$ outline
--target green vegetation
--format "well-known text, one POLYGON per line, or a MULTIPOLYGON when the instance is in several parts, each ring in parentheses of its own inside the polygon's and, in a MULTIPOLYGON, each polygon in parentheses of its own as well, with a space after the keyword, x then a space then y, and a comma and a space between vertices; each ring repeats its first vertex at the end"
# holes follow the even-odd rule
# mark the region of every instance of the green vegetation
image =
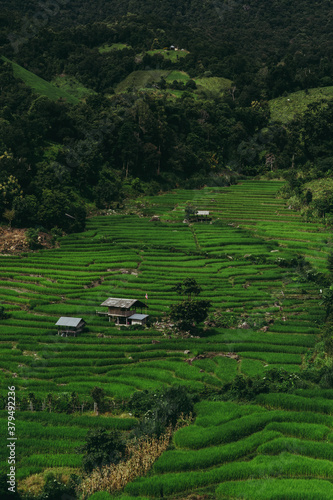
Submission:
POLYGON ((269 101, 269 105, 271 114, 271 120, 279 122, 286 123, 290 122, 295 118, 297 114, 302 114, 306 111, 308 106, 314 103, 320 102, 322 107, 325 107, 325 102, 329 101, 333 99, 333 86, 327 87, 311 88, 307 90, 301 90, 269 101))
POLYGON ((189 51, 182 49, 184 50, 163 49, 155 49, 145 52, 149 55, 152 56, 157 55, 161 55, 164 59, 169 60, 172 62, 177 62, 181 59, 185 57, 189 54, 189 51))
POLYGON ((23 82, 37 94, 44 96, 51 100, 55 101, 61 99, 69 103, 73 104, 77 104, 79 101, 76 95, 72 95, 72 92, 67 92, 67 89, 60 88, 55 84, 50 83, 46 81, 30 71, 26 69, 14 62, 2 56, 1 58, 2 60, 11 64, 13 69, 13 73, 16 78, 23 80, 23 82))
POLYGON ((255 496, 258 500, 276 500, 280 498, 287 498, 291 500, 312 500, 316 499, 321 500, 329 499, 333 498, 332 484, 328 481, 322 481, 310 479, 260 479, 244 481, 229 481, 220 485, 216 491, 218 499, 236 498, 243 499, 251 499, 255 496))
MULTIPOLYGON (((0 422, 7 427, 7 387, 16 387, 17 480, 21 489, 14 500, 49 500, 67 496, 84 500, 94 493, 96 498, 248 498, 319 499, 332 497, 333 277, 332 233, 333 213, 332 165, 333 79, 329 50, 331 2, 317 5, 309 0, 288 3, 287 11, 275 2, 258 0, 250 5, 236 2, 209 3, 157 1, 105 2, 101 0, 62 2, 40 22, 31 2, 0 0, 2 58, 0 62, 0 206, 2 254, 0 258, 0 422), (118 327, 101 314, 107 310, 100 305, 109 297, 135 298, 145 303, 141 312, 149 315, 147 326, 118 327), (82 317, 88 327, 76 337, 57 336, 56 323, 60 316, 82 317), (189 208, 210 212, 210 224, 187 218, 189 208), (24 230, 29 249, 21 254, 10 241, 24 230), (169 51, 171 43, 187 51, 169 51), (83 479, 84 467, 92 473, 83 479), (184 296, 180 306, 176 292, 184 296)), ((6 498, 7 451, 0 449, 0 496, 6 498)))
POLYGON ((195 81, 197 85, 198 90, 202 89, 211 91, 212 92, 222 93, 224 91, 228 90, 232 85, 232 81, 228 79, 220 77, 202 77, 200 78, 195 78, 195 81))
MULTIPOLYGON (((246 181, 229 187, 207 187, 198 191, 181 190, 140 199, 142 217, 118 212, 88 219, 86 231, 61 237, 58 248, 19 255, 7 255, 0 258, 0 294, 7 315, 0 326, 3 388, 15 383, 20 414, 17 430, 23 445, 18 456, 20 466, 19 481, 50 467, 71 468, 72 472, 82 465, 82 453, 76 454, 75 449, 83 446, 89 429, 107 428, 107 434, 117 429, 124 436, 158 435, 182 413, 196 412, 195 423, 177 431, 173 439, 174 447, 156 461, 152 477, 127 485, 128 493, 152 497, 164 492, 192 492, 203 486, 213 493, 220 482, 259 477, 260 467, 268 477, 283 477, 288 468, 290 479, 311 477, 321 482, 330 474, 327 463, 332 439, 331 397, 328 389, 329 363, 314 351, 321 324, 325 318, 325 307, 319 307, 318 283, 310 278, 317 266, 326 274, 329 250, 321 241, 331 238, 329 231, 315 223, 308 223, 274 196, 285 183, 277 181, 246 181), (160 323, 145 329, 140 327, 119 329, 95 313, 108 296, 143 299, 148 293, 147 313, 160 323), (163 318, 178 301, 176 291, 192 301, 197 293, 211 304, 211 315, 192 337, 182 338, 163 318), (84 317, 89 329, 75 338, 57 337, 55 323, 61 315, 84 317), (185 209, 189 204, 211 212, 213 224, 184 224, 185 209), (303 251, 302 243, 313 266, 298 255, 303 251), (301 368, 311 356, 314 360, 307 370, 301 368), (154 214, 160 214, 160 222, 149 221, 154 214), (93 416, 95 402, 101 415, 93 416)), ((1 394, 3 409, 7 393, 4 389, 1 394)), ((5 454, 1 458, 2 470, 6 470, 5 454)), ((7 412, 1 411, 0 418, 5 421, 7 412)), ((129 213, 137 205, 128 205, 129 213)))
POLYGON ((106 44, 105 44, 101 47, 99 47, 99 51, 101 54, 111 52, 109 51, 117 50, 130 49, 131 47, 129 45, 121 43, 114 43, 110 45, 106 44))
POLYGON ((138 70, 130 74, 121 82, 117 85, 115 91, 118 93, 126 92, 129 88, 131 91, 140 90, 146 88, 146 87, 155 83, 161 79, 161 77, 165 77, 168 75, 168 71, 164 70, 138 70))
POLYGON ((74 77, 62 74, 54 78, 51 83, 57 87, 63 90, 67 93, 79 99, 82 99, 92 95, 98 95, 95 91, 87 88, 83 85, 74 77))
POLYGON ((90 472, 96 467, 100 468, 105 465, 114 464, 118 464, 123 459, 125 452, 125 443, 119 431, 115 430, 108 433, 106 429, 100 428, 100 429, 89 431, 86 438, 86 443, 76 450, 83 453, 82 463, 85 471, 90 472))

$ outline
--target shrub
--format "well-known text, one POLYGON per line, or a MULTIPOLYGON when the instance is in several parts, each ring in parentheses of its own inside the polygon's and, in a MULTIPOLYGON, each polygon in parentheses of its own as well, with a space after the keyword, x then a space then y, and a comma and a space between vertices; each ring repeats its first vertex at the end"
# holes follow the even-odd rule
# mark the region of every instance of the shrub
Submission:
POLYGON ((67 485, 62 482, 59 476, 57 476, 52 473, 48 473, 45 478, 45 482, 42 493, 36 498, 39 500, 58 500, 68 496, 74 499, 76 498, 75 491, 75 482, 73 475, 67 485))
POLYGON ((83 461, 83 465, 86 472, 90 472, 95 468, 100 468, 105 465, 112 464, 118 464, 122 459, 125 452, 126 446, 120 432, 115 429, 108 433, 105 428, 90 431, 87 435, 87 440, 85 444, 75 450, 80 453, 84 452, 83 461))
POLYGON ((136 429, 132 432, 137 436, 144 435, 153 435, 160 436, 168 426, 175 426, 178 420, 181 415, 187 416, 193 412, 193 399, 188 393, 185 387, 178 386, 173 386, 159 392, 152 392, 144 391, 143 396, 137 395, 132 397, 129 405, 130 409, 134 411, 134 415, 137 415, 144 410, 146 405, 146 413, 136 429))
POLYGON ((41 244, 40 244, 38 239, 39 233, 39 229, 35 228, 29 228, 26 232, 26 237, 27 243, 29 247, 31 250, 35 250, 41 248, 41 244))

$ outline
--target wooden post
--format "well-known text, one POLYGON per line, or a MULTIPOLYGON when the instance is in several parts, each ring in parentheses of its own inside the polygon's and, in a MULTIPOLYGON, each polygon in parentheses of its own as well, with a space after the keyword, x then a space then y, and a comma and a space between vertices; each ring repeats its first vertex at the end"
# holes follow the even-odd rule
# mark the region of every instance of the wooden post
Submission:
POLYGON ((94 402, 94 411, 97 417, 99 415, 98 408, 98 406, 96 402, 94 402))

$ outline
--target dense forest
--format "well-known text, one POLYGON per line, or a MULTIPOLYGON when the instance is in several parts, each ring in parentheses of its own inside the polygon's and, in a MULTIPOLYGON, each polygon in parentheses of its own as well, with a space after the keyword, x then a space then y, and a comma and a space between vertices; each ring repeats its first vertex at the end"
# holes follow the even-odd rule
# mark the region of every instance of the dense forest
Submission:
POLYGON ((287 123, 272 118, 269 104, 272 99, 294 92, 332 85, 332 13, 330 0, 318 4, 305 0, 295 3, 287 1, 216 1, 212 2, 184 1, 131 2, 64 0, 39 2, 18 0, 10 3, 0 0, 1 49, 0 76, 1 87, 0 126, 0 210, 3 220, 17 226, 39 226, 49 229, 57 226, 68 232, 83 229, 87 210, 118 208, 126 197, 150 194, 180 186, 188 188, 199 187, 210 183, 219 185, 232 182, 239 176, 282 175, 290 181, 289 192, 302 199, 305 183, 330 175, 333 166, 332 145, 332 121, 333 105, 328 101, 314 103, 287 123), (87 90, 72 103, 65 98, 53 99, 37 90, 17 75, 11 61, 53 85, 55 78, 74 78, 77 86, 87 90), (153 81, 137 87, 128 80, 136 72, 150 74, 155 71, 157 75, 153 81), (199 89, 199 80, 229 79, 230 84, 222 91, 211 86, 199 89), (171 46, 186 49, 186 57, 165 57, 164 52, 171 46), (171 80, 164 76, 178 71, 178 78, 171 80), (121 50, 111 49, 122 44, 121 50))

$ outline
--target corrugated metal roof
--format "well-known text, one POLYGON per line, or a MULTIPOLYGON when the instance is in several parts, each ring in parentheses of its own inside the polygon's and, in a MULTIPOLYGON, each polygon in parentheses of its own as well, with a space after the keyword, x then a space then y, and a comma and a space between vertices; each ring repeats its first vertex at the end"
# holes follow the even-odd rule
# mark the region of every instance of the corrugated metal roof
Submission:
POLYGON ((64 326, 77 327, 82 320, 82 318, 64 317, 59 317, 61 318, 57 321, 56 326, 64 326))
POLYGON ((209 215, 210 212, 208 211, 198 211, 197 210, 196 215, 209 215))
POLYGON ((148 315, 144 314, 133 314, 133 315, 128 318, 128 319, 135 320, 142 320, 148 317, 148 315))
POLYGON ((108 298, 108 299, 104 301, 101 305, 102 306, 114 307, 121 308, 126 308, 128 309, 134 305, 138 305, 140 307, 145 307, 144 303, 136 299, 113 298, 108 298))

